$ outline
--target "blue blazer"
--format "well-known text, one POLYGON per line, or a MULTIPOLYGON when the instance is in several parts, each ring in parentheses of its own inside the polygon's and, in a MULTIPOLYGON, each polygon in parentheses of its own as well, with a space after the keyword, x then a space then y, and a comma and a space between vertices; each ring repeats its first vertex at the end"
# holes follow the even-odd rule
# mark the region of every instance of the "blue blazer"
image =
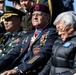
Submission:
POLYGON ((15 47, 15 49, 9 52, 7 55, 0 59, 0 72, 1 72, 8 69, 13 69, 14 67, 18 67, 23 73, 24 74, 29 71, 31 71, 38 68, 38 67, 43 66, 44 66, 50 57, 51 56, 52 48, 53 45, 55 40, 57 39, 57 34, 55 28, 51 26, 50 28, 48 24, 41 33, 35 40, 31 45, 30 43, 32 36, 33 38, 34 32, 34 31, 29 32, 25 34, 17 47, 15 47), (23 62, 21 61, 26 54, 26 57, 24 61, 23 62))

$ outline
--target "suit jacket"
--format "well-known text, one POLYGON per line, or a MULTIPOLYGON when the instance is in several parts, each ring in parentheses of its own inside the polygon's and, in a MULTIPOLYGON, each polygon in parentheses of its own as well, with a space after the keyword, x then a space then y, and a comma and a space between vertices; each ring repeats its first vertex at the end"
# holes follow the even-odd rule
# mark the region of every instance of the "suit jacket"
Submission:
POLYGON ((6 69, 11 69, 17 66, 23 73, 24 74, 29 71, 31 71, 38 68, 38 67, 43 66, 45 65, 43 64, 47 64, 46 63, 50 57, 51 55, 52 47, 54 42, 57 38, 57 34, 55 30, 55 28, 51 27, 48 26, 50 25, 46 26, 39 36, 38 36, 32 44, 30 44, 31 39, 34 34, 34 31, 29 32, 24 35, 26 36, 23 36, 23 37, 19 44, 14 50, 10 51, 10 53, 6 55, 6 56, 1 59, 0 60, 0 72, 6 69), (22 63, 21 61, 23 58, 25 54, 26 56, 26 57, 24 61, 22 63))

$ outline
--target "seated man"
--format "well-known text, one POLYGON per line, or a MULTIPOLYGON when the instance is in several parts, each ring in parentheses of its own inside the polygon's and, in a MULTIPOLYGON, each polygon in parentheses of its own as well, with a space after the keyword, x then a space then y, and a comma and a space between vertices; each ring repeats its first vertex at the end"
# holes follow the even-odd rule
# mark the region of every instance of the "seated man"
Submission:
POLYGON ((54 22, 54 26, 55 25, 59 35, 60 36, 55 42, 52 49, 52 55, 46 66, 44 68, 38 75, 76 75, 75 72, 76 74, 76 14, 74 12, 68 11, 70 12, 64 12, 58 15, 54 22))
POLYGON ((6 6, 5 10, 3 11, 5 12, 3 16, 2 17, 2 18, 4 21, 3 20, 4 26, 7 32, 4 34, 3 39, 0 44, 0 58, 6 54, 11 50, 13 50, 14 47, 18 45, 19 42, 21 37, 24 33, 24 30, 23 32, 21 25, 20 27, 21 20, 23 15, 26 15, 24 13, 14 8, 6 6))
POLYGON ((32 74, 34 75, 35 74, 37 75, 38 72, 41 71, 42 68, 46 63, 51 55, 51 50, 54 42, 57 38, 57 34, 55 28, 50 25, 49 24, 49 16, 50 12, 48 7, 44 5, 40 4, 36 4, 36 5, 32 7, 31 11, 32 15, 32 23, 35 28, 36 29, 32 31, 25 34, 25 36, 23 36, 23 38, 20 42, 18 46, 14 47, 16 48, 10 52, 4 57, 1 59, 0 60, 0 72, 4 71, 6 72, 4 72, 0 75, 8 75, 12 74, 14 75, 18 74, 22 74, 26 75, 28 73, 32 75, 32 74), (6 69, 7 71, 5 71, 6 69))

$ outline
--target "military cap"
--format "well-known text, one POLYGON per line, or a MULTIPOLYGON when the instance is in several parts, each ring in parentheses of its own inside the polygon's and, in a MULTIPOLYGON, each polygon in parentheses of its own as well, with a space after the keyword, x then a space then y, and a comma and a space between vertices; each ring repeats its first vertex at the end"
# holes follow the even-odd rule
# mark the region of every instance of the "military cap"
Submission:
POLYGON ((12 2, 15 1, 20 4, 20 0, 7 0, 12 2))
POLYGON ((21 11, 14 8, 15 7, 5 6, 4 9, 4 13, 2 17, 3 18, 7 18, 13 16, 17 16, 21 17, 25 15, 25 13, 21 11))
POLYGON ((0 0, 0 2, 4 2, 4 0, 0 0))
POLYGON ((40 11, 45 13, 50 14, 50 11, 48 6, 41 4, 35 4, 31 9, 31 13, 33 13, 35 11, 40 11))

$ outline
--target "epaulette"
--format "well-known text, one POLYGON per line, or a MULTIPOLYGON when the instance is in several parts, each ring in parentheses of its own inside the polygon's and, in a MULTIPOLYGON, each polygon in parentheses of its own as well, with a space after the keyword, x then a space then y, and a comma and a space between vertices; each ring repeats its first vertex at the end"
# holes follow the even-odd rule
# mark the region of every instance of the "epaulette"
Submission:
POLYGON ((26 32, 27 31, 22 31, 18 33, 18 36, 21 36, 25 34, 26 32))
POLYGON ((4 37, 3 35, 0 39, 0 45, 3 41, 4 37))
POLYGON ((3 35, 5 36, 10 34, 10 32, 7 32, 3 35))

